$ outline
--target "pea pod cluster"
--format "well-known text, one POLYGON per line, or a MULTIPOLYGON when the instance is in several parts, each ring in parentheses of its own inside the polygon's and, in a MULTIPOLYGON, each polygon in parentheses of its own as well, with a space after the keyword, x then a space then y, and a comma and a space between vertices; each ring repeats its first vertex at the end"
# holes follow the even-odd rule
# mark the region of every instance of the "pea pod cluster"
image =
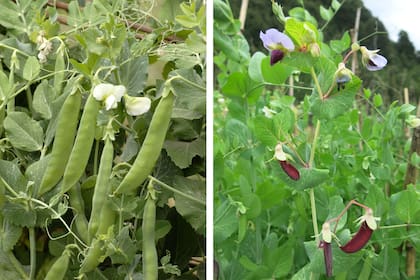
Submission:
POLYGON ((129 193, 135 191, 147 178, 151 173, 160 154, 170 122, 175 96, 170 90, 167 95, 161 98, 156 108, 142 146, 131 168, 115 191, 115 193, 129 193))
POLYGON ((95 134, 96 120, 99 109, 99 104, 92 95, 89 95, 86 102, 77 133, 76 139, 73 147, 66 167, 64 172, 61 192, 64 193, 74 186, 81 177, 87 165, 93 143, 95 134))
POLYGON ((77 129, 81 104, 81 95, 79 91, 68 95, 63 105, 59 114, 53 145, 48 164, 38 191, 38 195, 41 195, 53 188, 63 176, 66 166, 72 150, 73 144, 77 129))

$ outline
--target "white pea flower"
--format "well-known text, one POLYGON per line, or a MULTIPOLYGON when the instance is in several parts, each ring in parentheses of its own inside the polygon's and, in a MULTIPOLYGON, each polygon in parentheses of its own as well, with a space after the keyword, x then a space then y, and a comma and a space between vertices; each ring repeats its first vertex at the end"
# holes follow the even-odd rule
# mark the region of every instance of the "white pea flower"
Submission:
POLYGON ((105 102, 105 106, 106 110, 115 109, 123 96, 126 92, 126 88, 122 85, 114 85, 106 83, 102 83, 94 87, 93 91, 93 95, 96 100, 105 102))
POLYGON ((278 143, 275 148, 275 153, 274 157, 278 160, 281 161, 285 161, 287 160, 287 156, 285 152, 284 152, 282 148, 282 144, 280 143, 278 143))
POLYGON ((126 94, 124 97, 125 103, 125 107, 128 114, 132 116, 137 116, 145 113, 148 112, 151 106, 151 100, 147 97, 133 97, 126 94))

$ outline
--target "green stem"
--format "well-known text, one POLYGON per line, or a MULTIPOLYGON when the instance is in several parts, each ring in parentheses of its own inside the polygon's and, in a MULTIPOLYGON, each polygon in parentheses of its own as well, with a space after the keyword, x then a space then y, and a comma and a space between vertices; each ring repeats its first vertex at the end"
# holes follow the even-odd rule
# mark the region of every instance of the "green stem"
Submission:
POLYGON ((160 185, 164 188, 177 194, 185 198, 195 202, 200 205, 205 207, 207 205, 201 200, 197 199, 194 197, 178 190, 157 179, 154 177, 149 175, 149 179, 154 181, 160 185))
POLYGON ((34 278, 35 280, 36 268, 36 243, 35 232, 33 227, 31 227, 27 230, 29 230, 29 234, 30 252, 30 272, 29 279, 33 280, 34 278))
POLYGON ((23 269, 21 264, 16 258, 12 251, 9 251, 6 253, 8 258, 10 262, 13 266, 14 267, 16 272, 18 272, 21 276, 23 280, 25 280, 29 279, 28 276, 23 269))
POLYGON ((314 188, 310 188, 310 199, 311 207, 312 219, 313 227, 315 238, 316 244, 320 243, 319 242, 319 234, 317 220, 317 216, 315 199, 314 188))
POLYGON ((314 67, 311 67, 311 75, 313 79, 317 90, 320 98, 322 101, 323 97, 323 93, 321 88, 317 77, 315 71, 314 67))
MULTIPOLYGON (((315 199, 314 188, 310 188, 310 199, 311 207, 312 219, 313 227, 315 238, 317 245, 319 242, 319 234, 317 220, 317 216, 315 199)), ((318 119, 317 122, 314 135, 309 162, 309 167, 312 167, 314 159, 316 147, 320 129, 320 122, 318 119)))
POLYGON ((27 101, 28 105, 28 108, 32 115, 34 113, 33 110, 33 105, 32 107, 33 99, 32 94, 30 88, 28 88, 30 87, 26 88, 25 92, 26 92, 27 101))
POLYGON ((320 129, 320 122, 321 121, 317 120, 315 131, 313 139, 313 143, 312 144, 310 156, 309 163, 309 167, 312 167, 314 159, 316 147, 320 129))
POLYGON ((420 227, 420 224, 400 224, 396 225, 382 226, 378 227, 378 230, 387 229, 401 228, 405 228, 409 226, 410 227, 420 227))
POLYGON ((59 213, 58 213, 52 208, 47 204, 40 200, 33 198, 31 198, 31 201, 38 204, 43 207, 50 210, 54 215, 54 217, 56 217, 62 222, 64 226, 73 237, 81 244, 85 247, 87 248, 88 246, 75 234, 67 224, 65 220, 61 217, 59 213))

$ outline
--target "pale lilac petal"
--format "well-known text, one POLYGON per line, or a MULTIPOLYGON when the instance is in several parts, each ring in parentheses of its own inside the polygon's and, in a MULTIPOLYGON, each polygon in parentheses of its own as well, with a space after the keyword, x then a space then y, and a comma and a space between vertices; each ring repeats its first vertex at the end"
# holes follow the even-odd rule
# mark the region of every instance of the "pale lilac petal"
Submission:
POLYGON ((295 47, 294 46, 293 41, 285 34, 277 30, 277 29, 272 28, 267 30, 266 29, 266 33, 260 31, 260 38, 263 42, 264 47, 269 50, 277 49, 281 47, 290 51, 293 51, 295 47))
POLYGON ((375 71, 380 70, 386 66, 387 64, 387 59, 381 55, 377 54, 374 54, 370 56, 368 61, 366 64, 366 68, 370 71, 375 71))

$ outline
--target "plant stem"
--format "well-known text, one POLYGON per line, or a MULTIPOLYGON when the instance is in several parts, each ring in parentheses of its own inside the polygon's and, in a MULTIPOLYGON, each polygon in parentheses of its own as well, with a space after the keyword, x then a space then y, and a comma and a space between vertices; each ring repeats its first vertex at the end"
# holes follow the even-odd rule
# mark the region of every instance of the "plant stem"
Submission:
POLYGON ((152 176, 149 176, 149 179, 154 181, 166 189, 175 193, 185 198, 195 202, 205 207, 206 205, 204 201, 197 199, 194 197, 190 195, 180 191, 174 188, 159 180, 152 176))
POLYGON ((311 206, 312 220, 314 233, 316 244, 320 243, 319 242, 319 234, 317 222, 317 216, 315 200, 314 188, 310 188, 310 200, 311 206))
POLYGON ((33 227, 31 227, 27 230, 29 230, 29 234, 30 252, 30 272, 29 279, 31 280, 35 279, 36 269, 36 245, 35 232, 33 227))
POLYGON ((312 167, 314 159, 316 147, 320 129, 320 122, 321 121, 317 120, 316 126, 313 139, 313 143, 312 144, 310 156, 309 163, 308 162, 309 167, 312 167))
MULTIPOLYGON (((318 229, 317 220, 316 206, 315 199, 314 188, 310 188, 310 199, 311 207, 312 219, 313 227, 315 238, 317 245, 319 242, 319 233, 318 229)), ((309 162, 309 167, 312 167, 314 159, 316 147, 320 129, 320 122, 318 119, 317 122, 314 135, 313 140, 309 162)))
POLYGON ((314 67, 311 67, 311 75, 313 79, 317 90, 320 98, 322 101, 323 97, 323 93, 321 88, 317 77, 315 71, 314 67))

